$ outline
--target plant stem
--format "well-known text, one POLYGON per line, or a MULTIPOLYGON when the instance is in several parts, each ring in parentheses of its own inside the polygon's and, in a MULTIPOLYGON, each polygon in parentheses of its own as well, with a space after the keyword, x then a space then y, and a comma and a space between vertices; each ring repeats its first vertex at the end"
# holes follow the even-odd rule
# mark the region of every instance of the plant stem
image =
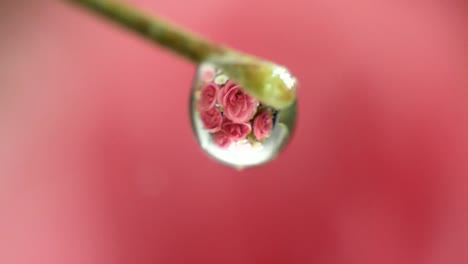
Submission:
POLYGON ((222 46, 217 45, 167 22, 158 17, 146 15, 145 13, 130 6, 114 0, 66 0, 83 6, 100 14, 125 27, 138 33, 144 37, 174 52, 198 65, 205 62, 215 63, 227 76, 241 86, 248 93, 266 104, 279 110, 290 106, 296 101, 296 91, 297 83, 295 79, 285 68, 270 62, 253 57, 222 46))
POLYGON ((230 51, 229 49, 212 43, 202 38, 184 30, 158 17, 147 15, 133 7, 117 1, 101 0, 66 0, 81 5, 109 18, 115 22, 120 24, 140 34, 144 37, 159 44, 168 49, 197 64, 206 60, 209 56, 221 55, 230 51))

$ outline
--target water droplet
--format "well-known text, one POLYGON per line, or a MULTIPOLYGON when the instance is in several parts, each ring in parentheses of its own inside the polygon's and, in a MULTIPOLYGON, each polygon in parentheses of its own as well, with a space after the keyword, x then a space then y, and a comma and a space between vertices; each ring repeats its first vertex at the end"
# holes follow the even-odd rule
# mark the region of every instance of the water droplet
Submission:
POLYGON ((198 68, 192 89, 191 104, 191 113, 192 125, 197 138, 203 150, 216 160, 233 167, 240 169, 263 164, 275 158, 291 137, 295 123, 297 106, 296 102, 285 109, 279 110, 263 103, 245 92, 243 87, 236 84, 221 68, 212 63, 203 63, 198 68))

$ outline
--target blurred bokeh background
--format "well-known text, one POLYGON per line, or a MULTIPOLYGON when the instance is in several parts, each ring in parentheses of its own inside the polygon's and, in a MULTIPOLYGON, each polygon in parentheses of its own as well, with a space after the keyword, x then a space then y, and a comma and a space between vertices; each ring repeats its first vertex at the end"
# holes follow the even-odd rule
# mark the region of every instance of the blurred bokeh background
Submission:
POLYGON ((0 264, 47 263, 140 263, 233 263, 240 264, 280 263, 301 264, 394 263, 455 264, 468 263, 468 157, 467 84, 468 78, 467 1, 321 0, 255 1, 247 0, 134 0, 129 2, 165 17, 214 40, 288 66, 300 81, 298 126, 293 140, 279 158, 270 164, 241 172, 235 171, 211 160, 198 146, 190 126, 188 111, 189 90, 194 72, 194 66, 97 17, 63 1, 1 1, 0 6, 0 264))

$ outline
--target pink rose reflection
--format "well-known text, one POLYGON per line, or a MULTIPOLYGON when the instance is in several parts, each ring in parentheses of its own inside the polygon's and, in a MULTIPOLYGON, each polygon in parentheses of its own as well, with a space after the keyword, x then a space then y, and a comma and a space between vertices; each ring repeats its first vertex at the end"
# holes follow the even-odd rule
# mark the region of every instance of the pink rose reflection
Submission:
POLYGON ((222 131, 219 131, 213 135, 213 142, 218 146, 222 148, 227 148, 231 145, 233 141, 232 139, 225 130, 220 130, 222 131))
POLYGON ((235 123, 244 123, 249 121, 253 116, 255 114, 258 101, 252 97, 242 91, 240 87, 232 82, 229 81, 223 88, 221 88, 218 94, 218 101, 224 109, 224 113, 226 117, 230 120, 235 123))
POLYGON ((216 103, 216 101, 218 94, 220 88, 215 84, 213 83, 208 83, 202 88, 199 103, 199 109, 202 110, 208 110, 214 107, 216 103))
POLYGON ((214 68, 209 66, 206 66, 202 68, 201 73, 201 80, 204 82, 211 82, 214 78, 216 74, 214 68))
POLYGON ((226 132, 230 138, 234 141, 238 141, 246 138, 247 136, 251 131, 251 125, 248 123, 235 123, 228 121, 222 125, 222 130, 226 132))
POLYGON ((273 124, 273 120, 270 112, 268 111, 264 111, 258 115, 255 119, 253 123, 253 129, 255 137, 258 140, 262 140, 270 135, 272 130, 273 124))
POLYGON ((220 111, 215 107, 205 111, 200 112, 201 119, 203 123, 204 127, 207 131, 212 133, 220 130, 223 120, 223 118, 220 111))

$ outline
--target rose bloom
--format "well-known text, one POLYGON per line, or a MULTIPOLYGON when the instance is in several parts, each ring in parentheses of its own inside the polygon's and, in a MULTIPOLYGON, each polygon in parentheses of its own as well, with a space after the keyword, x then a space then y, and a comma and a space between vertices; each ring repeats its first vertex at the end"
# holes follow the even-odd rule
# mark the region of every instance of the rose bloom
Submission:
POLYGON ((247 136, 251 131, 251 127, 250 123, 236 123, 229 121, 228 121, 222 124, 222 130, 226 132, 230 138, 234 141, 238 141, 246 138, 247 136))
POLYGON ((220 111, 215 107, 205 111, 201 111, 200 114, 204 127, 207 131, 212 133, 220 130, 223 120, 223 118, 220 111))
POLYGON ((239 86, 230 81, 218 92, 218 101, 224 109, 224 113, 226 117, 230 120, 235 123, 244 123, 249 121, 253 116, 255 114, 258 101, 254 98, 243 92, 239 86))
POLYGON ((201 93, 199 103, 198 105, 200 110, 208 110, 214 107, 216 103, 216 99, 220 88, 215 84, 213 83, 208 83, 201 89, 201 93))
POLYGON ((262 140, 270 135, 272 130, 273 124, 273 120, 270 112, 268 111, 264 111, 258 115, 255 119, 253 123, 253 129, 255 137, 258 140, 262 140))
POLYGON ((214 68, 210 66, 204 65, 201 70, 201 75, 200 77, 202 81, 206 82, 210 82, 214 79, 216 74, 215 72, 215 68, 214 68))
POLYGON ((233 140, 228 134, 225 130, 221 130, 214 134, 213 135, 213 142, 218 146, 222 148, 228 148, 231 144, 233 141, 233 140))

